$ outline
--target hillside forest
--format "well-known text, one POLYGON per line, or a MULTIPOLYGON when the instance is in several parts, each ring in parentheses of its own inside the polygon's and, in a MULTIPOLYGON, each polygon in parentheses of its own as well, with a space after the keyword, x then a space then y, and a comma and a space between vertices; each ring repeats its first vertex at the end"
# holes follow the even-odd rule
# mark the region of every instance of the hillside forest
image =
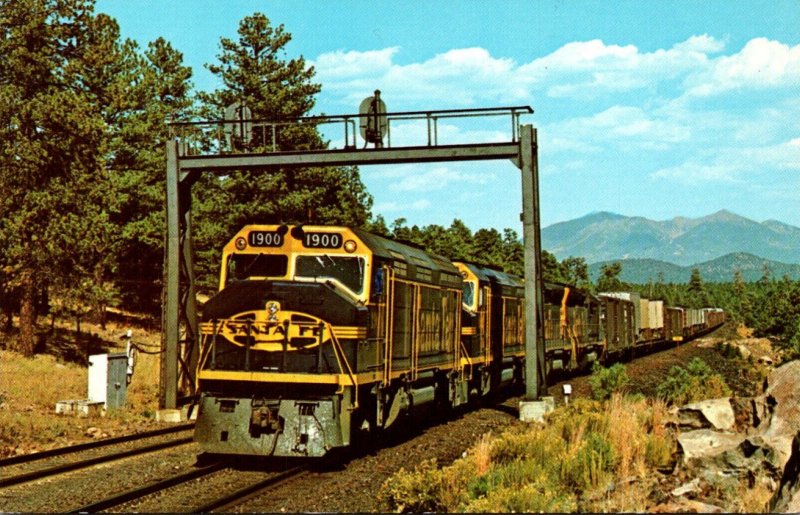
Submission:
MULTIPOLYGON (((224 86, 214 91, 195 90, 192 69, 184 64, 182 52, 162 37, 144 46, 122 37, 116 20, 95 10, 94 0, 6 0, 0 4, 0 208, 0 297, 1 327, 7 336, 0 343, 27 356, 42 351, 39 324, 43 317, 75 319, 91 319, 103 324, 108 307, 160 317, 165 217, 165 145, 169 138, 168 121, 219 120, 228 105, 243 100, 258 119, 296 118, 310 115, 322 86, 314 81, 315 71, 302 56, 286 55, 291 33, 259 12, 241 19, 235 39, 219 38, 219 54, 205 66, 224 86)), ((390 223, 372 213, 372 198, 361 180, 358 167, 331 167, 203 176, 193 187, 193 221, 196 273, 201 291, 208 294, 216 288, 220 250, 231 235, 247 223, 312 223, 356 226, 452 258, 491 266, 518 275, 523 275, 523 246, 515 230, 480 229, 474 232, 457 219, 449 226, 410 226, 403 217, 390 223)), ((542 264, 546 280, 573 284, 591 291, 633 290, 671 305, 721 307, 760 334, 779 335, 800 351, 800 282, 772 277, 767 269, 760 281, 747 283, 735 269, 729 283, 705 283, 697 270, 686 285, 658 281, 644 286, 620 282, 620 263, 605 265, 596 283, 590 282, 586 261, 572 256, 560 262, 545 250, 542 264)), ((283 147, 293 149, 323 149, 327 143, 315 128, 293 131, 283 147)))

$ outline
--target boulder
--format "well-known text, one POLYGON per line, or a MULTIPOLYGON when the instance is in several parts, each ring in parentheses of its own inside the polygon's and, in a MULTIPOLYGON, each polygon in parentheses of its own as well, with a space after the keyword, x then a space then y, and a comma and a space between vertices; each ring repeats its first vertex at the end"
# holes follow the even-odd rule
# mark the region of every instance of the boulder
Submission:
POLYGON ((782 470, 792 453, 792 442, 800 427, 800 373, 800 360, 795 360, 773 370, 767 378, 767 388, 764 395, 768 413, 765 414, 765 419, 759 427, 759 432, 763 439, 779 453, 779 461, 778 465, 782 470))
POLYGON ((678 442, 683 453, 685 463, 691 460, 710 458, 730 450, 735 449, 745 440, 745 436, 736 433, 728 432, 719 432, 707 429, 700 429, 680 434, 678 438, 678 442))
POLYGON ((729 398, 721 398, 717 399, 710 399, 688 404, 678 409, 678 419, 680 427, 705 428, 712 428, 726 431, 733 428, 735 420, 735 414, 729 398))
POLYGON ((775 512, 780 512, 795 513, 800 512, 800 432, 798 432, 793 439, 792 444, 792 450, 783 472, 780 485, 770 501, 770 511, 775 512))
POLYGON ((696 492, 699 488, 700 478, 694 478, 693 480, 680 486, 681 487, 676 488, 671 491, 671 495, 675 497, 679 497, 687 494, 692 492, 696 492))
POLYGON ((704 503, 699 501, 687 499, 682 497, 673 501, 655 506, 648 511, 651 513, 722 513, 725 511, 721 507, 711 504, 704 503))

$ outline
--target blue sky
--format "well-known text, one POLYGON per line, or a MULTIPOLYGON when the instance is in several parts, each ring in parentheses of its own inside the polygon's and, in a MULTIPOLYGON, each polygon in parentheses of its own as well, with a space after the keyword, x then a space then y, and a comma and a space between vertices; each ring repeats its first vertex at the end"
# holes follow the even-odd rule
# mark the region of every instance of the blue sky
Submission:
MULTIPOLYGON (((724 208, 758 221, 773 219, 800 226, 800 46, 800 1, 565 1, 441 2, 98 0, 96 10, 117 18, 123 35, 145 45, 161 35, 171 42, 193 69, 195 88, 209 91, 220 86, 203 64, 216 62, 220 37, 235 38, 239 20, 259 11, 294 35, 286 56, 303 56, 316 70, 316 81, 323 85, 314 113, 341 114, 357 112, 359 101, 379 88, 390 111, 404 111, 530 105, 536 112, 522 119, 538 128, 540 177, 541 219, 544 226, 599 210, 663 220, 677 216, 700 217, 724 208)), ((519 171, 507 161, 361 167, 362 178, 375 200, 373 212, 390 222, 404 216, 410 225, 449 224, 458 217, 474 230, 484 227, 520 229, 521 196, 519 171)), ((485 125, 446 123, 439 127, 443 142, 506 140, 508 122, 499 120, 485 125)), ((393 128, 393 142, 403 141, 402 127, 393 128)), ((325 133, 336 143, 338 135, 325 133)))

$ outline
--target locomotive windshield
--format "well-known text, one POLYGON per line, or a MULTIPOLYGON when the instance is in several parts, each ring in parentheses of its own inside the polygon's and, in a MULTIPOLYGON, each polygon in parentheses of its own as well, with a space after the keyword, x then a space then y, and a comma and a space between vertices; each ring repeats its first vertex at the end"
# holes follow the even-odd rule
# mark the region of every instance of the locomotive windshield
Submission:
POLYGON ((253 277, 283 277, 287 274, 288 259, 286 255, 260 254, 231 254, 228 259, 226 283, 236 280, 241 280, 253 277))
POLYGON ((336 280, 356 294, 362 293, 364 288, 364 259, 360 257, 342 256, 332 256, 325 254, 324 255, 302 256, 297 256, 295 275, 299 277, 314 278, 324 278, 336 280))

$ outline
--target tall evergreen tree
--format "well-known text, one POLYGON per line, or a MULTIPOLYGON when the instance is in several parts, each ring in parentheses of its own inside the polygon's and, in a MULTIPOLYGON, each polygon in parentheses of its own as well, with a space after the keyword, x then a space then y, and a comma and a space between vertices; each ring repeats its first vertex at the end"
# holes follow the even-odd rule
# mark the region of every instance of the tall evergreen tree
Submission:
MULTIPOLYGON (((219 249, 231 233, 247 223, 332 223, 365 227, 369 219, 372 200, 361 181, 357 167, 329 167, 235 172, 221 179, 209 178, 194 189, 198 198, 196 243, 198 248, 219 249)), ((218 64, 209 64, 208 69, 222 80, 224 88, 199 95, 206 118, 221 119, 225 108, 237 102, 248 106, 254 119, 289 121, 309 114, 314 105, 314 97, 322 87, 313 81, 314 71, 302 57, 287 59, 285 48, 292 38, 282 25, 274 27, 265 15, 258 13, 243 18, 238 27, 238 40, 222 38, 218 64)), ((274 145, 281 151, 324 149, 326 144, 312 124, 287 124, 277 128, 274 145)), ((250 150, 272 150, 272 131, 255 128, 250 150)), ((207 255, 200 254, 199 272, 207 274, 216 268, 217 251, 210 251, 207 255)))
POLYGON ((567 283, 587 290, 591 289, 591 284, 589 279, 588 266, 584 258, 580 257, 568 257, 561 262, 560 266, 563 276, 567 283))
POLYGON ((168 121, 179 121, 189 119, 193 112, 194 104, 192 96, 191 69, 183 64, 183 56, 162 37, 149 44, 143 56, 134 42, 127 41, 119 47, 120 58, 116 78, 110 89, 114 96, 109 104, 110 136, 109 166, 116 194, 121 206, 118 214, 113 220, 119 226, 120 235, 117 256, 118 277, 123 298, 129 306, 151 312, 158 307, 160 298, 158 287, 162 273, 165 194, 164 168, 165 164, 165 144, 169 137, 168 121))
POLYGON ((689 305, 694 308, 708 307, 709 303, 708 293, 704 285, 700 271, 697 267, 692 269, 690 280, 688 284, 688 291, 690 295, 689 305))
POLYGON ((104 272, 97 258, 107 252, 109 235, 108 219, 115 203, 109 197, 108 177, 103 166, 104 138, 104 121, 94 81, 103 76, 109 64, 107 51, 113 44, 114 31, 108 19, 93 15, 93 0, 5 0, 0 6, 0 161, 0 241, 4 241, 4 251, 0 259, 9 280, 7 286, 18 288, 20 301, 20 335, 15 347, 28 356, 35 351, 36 300, 39 293, 53 283, 62 288, 81 283, 86 276, 104 272))
POLYGON ((620 279, 620 277, 622 270, 622 266, 620 262, 615 262, 610 264, 606 264, 602 266, 600 275, 597 282, 597 292, 611 292, 623 290, 624 285, 620 279))

